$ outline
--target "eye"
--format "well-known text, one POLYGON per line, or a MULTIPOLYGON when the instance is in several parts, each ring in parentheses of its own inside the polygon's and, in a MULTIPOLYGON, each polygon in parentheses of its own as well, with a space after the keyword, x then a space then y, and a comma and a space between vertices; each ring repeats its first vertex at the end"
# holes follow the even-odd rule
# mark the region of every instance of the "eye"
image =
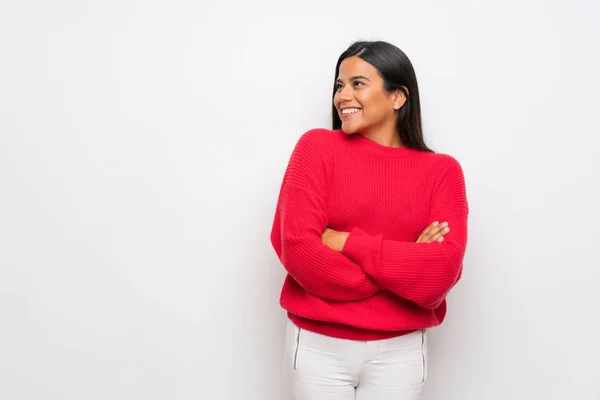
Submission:
POLYGON ((364 83, 360 81, 355 81, 354 84, 356 86, 364 86, 364 83))
POLYGON ((337 83, 335 86, 337 91, 338 90, 339 91, 343 86, 341 83, 337 83))

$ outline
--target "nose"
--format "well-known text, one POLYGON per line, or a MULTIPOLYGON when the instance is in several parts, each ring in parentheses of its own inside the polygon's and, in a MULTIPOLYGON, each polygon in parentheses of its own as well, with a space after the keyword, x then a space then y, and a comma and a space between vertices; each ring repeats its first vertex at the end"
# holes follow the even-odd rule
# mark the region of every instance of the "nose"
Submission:
POLYGON ((340 103, 346 102, 352 100, 352 88, 348 85, 346 85, 340 90, 338 94, 338 98, 340 103))

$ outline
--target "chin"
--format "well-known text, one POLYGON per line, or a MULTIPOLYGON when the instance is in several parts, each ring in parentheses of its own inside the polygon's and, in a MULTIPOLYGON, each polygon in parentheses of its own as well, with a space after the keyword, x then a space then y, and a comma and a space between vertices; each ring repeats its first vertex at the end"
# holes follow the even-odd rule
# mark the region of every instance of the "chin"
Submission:
POLYGON ((342 124, 342 128, 341 129, 344 133, 348 135, 352 135, 358 133, 359 130, 358 127, 348 126, 344 126, 344 124, 342 124))

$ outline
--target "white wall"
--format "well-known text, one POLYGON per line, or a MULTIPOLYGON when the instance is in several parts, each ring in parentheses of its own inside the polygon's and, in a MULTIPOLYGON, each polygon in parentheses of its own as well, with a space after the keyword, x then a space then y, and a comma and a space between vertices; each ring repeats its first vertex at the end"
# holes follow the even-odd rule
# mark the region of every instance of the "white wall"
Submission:
POLYGON ((471 233, 463 280, 449 297, 449 315, 443 326, 432 330, 429 399, 461 400, 540 399, 599 399, 598 289, 600 262, 593 248, 600 239, 596 210, 600 201, 598 172, 600 65, 600 4, 593 1, 514 1, 310 2, 133 1, 63 1, 2 0, 0 10, 0 399, 33 399, 282 399, 281 368, 284 316, 277 301, 284 274, 267 240, 281 178, 294 143, 306 129, 328 125, 329 101, 335 60, 355 38, 390 40, 406 51, 416 67, 421 86, 427 140, 436 150, 452 154, 464 165, 471 208, 471 233))

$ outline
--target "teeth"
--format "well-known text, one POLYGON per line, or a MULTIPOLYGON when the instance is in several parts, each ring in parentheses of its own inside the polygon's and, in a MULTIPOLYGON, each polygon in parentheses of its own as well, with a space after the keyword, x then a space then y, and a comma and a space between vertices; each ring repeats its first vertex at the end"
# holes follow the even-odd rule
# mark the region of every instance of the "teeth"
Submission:
POLYGON ((342 110, 342 114, 351 114, 359 111, 361 109, 357 108, 347 108, 342 110))

